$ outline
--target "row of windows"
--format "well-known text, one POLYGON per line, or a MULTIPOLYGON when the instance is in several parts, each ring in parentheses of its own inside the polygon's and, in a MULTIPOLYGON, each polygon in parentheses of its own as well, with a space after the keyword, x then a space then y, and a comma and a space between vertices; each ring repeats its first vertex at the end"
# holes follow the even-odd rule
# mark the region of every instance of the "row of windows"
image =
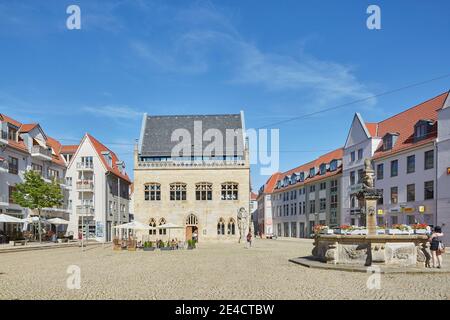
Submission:
MULTIPOLYGON (((357 152, 358 160, 361 160, 363 157, 363 149, 358 149, 357 152)), ((350 161, 353 162, 356 160, 356 156, 355 151, 352 151, 350 154, 350 159, 351 157, 350 161)))
MULTIPOLYGON (((18 174, 19 172, 19 159, 11 156, 9 156, 8 159, 8 172, 12 174, 18 174)), ((31 170, 32 170, 38 173, 42 176, 43 176, 44 172, 43 166, 38 164, 32 163, 31 166, 31 170)), ((47 168, 47 177, 50 178, 59 178, 59 171, 51 168, 47 168)))
MULTIPOLYGON (((428 181, 424 182, 424 200, 429 200, 434 199, 434 181, 428 181)), ((406 196, 407 202, 411 202, 416 201, 416 185, 414 184, 408 184, 406 187, 406 196)), ((396 186, 390 188, 390 203, 393 204, 397 204, 398 202, 398 187, 396 186)))
MULTIPOLYGON (((434 167, 434 152, 435 151, 431 150, 424 153, 424 170, 433 169, 434 167)), ((416 170, 416 155, 411 155, 406 158, 406 174, 414 173, 416 170)), ((350 171, 350 185, 355 185, 353 184, 359 183, 362 178, 364 173, 363 169, 359 169, 358 171, 350 171), (357 178, 355 177, 357 173, 357 178)), ((399 163, 397 159, 390 162, 390 177, 394 177, 398 176, 399 170, 399 163)), ((377 164, 376 172, 376 176, 377 180, 382 180, 384 177, 384 163, 377 164)))
MULTIPOLYGON (((217 235, 236 235, 236 224, 235 219, 231 218, 226 222, 224 218, 218 218, 217 229, 217 235), (226 231, 225 229, 226 226, 226 231)), ((186 225, 194 225, 194 226, 198 225, 198 219, 196 215, 190 214, 186 219, 186 225)), ((155 219, 151 218, 149 221, 149 226, 156 228, 157 224, 155 219)), ((166 218, 160 218, 158 225, 160 226, 166 224, 166 218)), ((159 235, 166 235, 168 230, 164 229, 158 229, 159 235)), ((157 230, 155 229, 153 230, 149 230, 150 235, 157 235, 157 230)))
MULTIPOLYGON (((212 200, 213 196, 213 184, 206 182, 203 182, 195 184, 195 196, 196 200, 201 201, 207 201, 212 200)), ((169 193, 171 201, 183 201, 187 199, 187 184, 179 182, 175 183, 171 183, 169 186, 169 193)), ((157 183, 148 183, 144 185, 144 199, 150 201, 161 201, 161 184, 157 183)), ((238 184, 231 182, 228 182, 221 184, 221 200, 238 200, 238 184)))
MULTIPOLYGON (((301 188, 281 193, 280 194, 274 196, 279 200, 288 201, 297 199, 297 193, 300 197, 300 195, 305 195, 306 193, 306 188, 301 188)), ((338 188, 338 181, 336 180, 331 180, 330 183, 330 192, 333 193, 337 192, 338 188)), ((327 182, 322 182, 317 186, 319 186, 319 190, 326 190, 327 186, 327 182)), ((309 192, 315 192, 316 190, 316 185, 314 184, 309 186, 309 192)))
MULTIPOLYGON (((308 170, 310 171, 293 173, 294 174, 286 176, 281 180, 277 181, 276 188, 277 189, 289 186, 300 182, 304 182, 307 178, 311 178, 315 177, 317 173, 316 171, 316 167, 313 167, 308 170)), ((338 160, 334 159, 329 164, 325 163, 320 164, 318 171, 318 175, 324 175, 328 171, 332 172, 337 170, 339 165, 338 160)))
MULTIPOLYGON (((275 209, 276 214, 278 217, 285 216, 301 214, 306 214, 306 207, 307 201, 297 203, 285 204, 281 206, 276 206, 275 209)), ((330 208, 336 210, 338 206, 338 194, 334 194, 330 196, 330 208)), ((319 212, 325 212, 327 209, 327 198, 319 198, 319 212)), ((316 213, 316 200, 309 200, 309 213, 316 213)))
MULTIPOLYGON (((426 181, 423 186, 424 188, 424 200, 429 200, 434 199, 434 181, 426 181)), ((416 201, 416 184, 407 184, 406 187, 406 202, 412 202, 416 201)), ((399 204, 399 191, 398 186, 390 187, 390 204, 399 204)), ((350 207, 355 208, 361 205, 354 195, 350 199, 350 207)), ((383 205, 385 200, 381 197, 378 201, 378 205, 383 205)), ((379 190, 383 193, 383 189, 379 190)))
MULTIPOLYGON (((424 153, 424 170, 433 169, 434 167, 434 152, 435 151, 431 150, 424 153)), ((406 158, 406 174, 414 173, 416 170, 416 155, 411 155, 406 158)), ((390 162, 390 177, 394 177, 398 176, 398 160, 394 160, 390 162)), ((381 181, 384 177, 384 164, 382 163, 377 165, 377 179, 381 181)))

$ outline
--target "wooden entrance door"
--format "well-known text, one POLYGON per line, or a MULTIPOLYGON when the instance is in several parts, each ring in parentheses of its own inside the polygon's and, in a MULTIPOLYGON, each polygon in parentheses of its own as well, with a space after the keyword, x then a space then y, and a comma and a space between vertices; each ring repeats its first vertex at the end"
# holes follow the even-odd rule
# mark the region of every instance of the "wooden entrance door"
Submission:
POLYGON ((186 229, 186 241, 190 240, 192 239, 193 227, 191 226, 187 226, 186 229))

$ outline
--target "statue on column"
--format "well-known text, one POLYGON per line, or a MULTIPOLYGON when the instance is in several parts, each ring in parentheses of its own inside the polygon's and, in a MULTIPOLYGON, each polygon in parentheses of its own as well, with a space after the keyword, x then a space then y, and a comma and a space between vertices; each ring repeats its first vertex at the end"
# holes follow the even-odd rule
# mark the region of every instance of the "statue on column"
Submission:
POLYGON ((238 211, 237 218, 237 222, 239 230, 239 242, 240 244, 241 240, 246 239, 246 234, 248 227, 248 214, 244 207, 241 207, 238 211))
POLYGON ((382 197, 381 191, 375 189, 374 180, 374 171, 372 168, 371 159, 365 159, 364 164, 364 174, 360 181, 362 185, 361 190, 357 193, 357 198, 363 203, 362 212, 365 216, 365 224, 368 230, 368 235, 376 235, 376 212, 377 200, 382 197))

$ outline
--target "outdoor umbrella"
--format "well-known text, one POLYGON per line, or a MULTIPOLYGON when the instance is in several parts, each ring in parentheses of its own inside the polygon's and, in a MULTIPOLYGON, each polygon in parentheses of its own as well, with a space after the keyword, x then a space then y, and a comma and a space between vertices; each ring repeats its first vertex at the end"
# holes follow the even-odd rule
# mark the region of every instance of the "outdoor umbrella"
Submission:
MULTIPOLYGON (((37 216, 28 216, 27 218, 21 219, 24 224, 23 230, 25 230, 28 228, 28 224, 37 224, 39 221, 40 219, 41 224, 48 224, 48 222, 46 219, 40 218, 37 216)), ((36 236, 34 227, 33 230, 33 235, 36 236)))
POLYGON ((25 222, 21 219, 8 215, 4 214, 0 214, 0 222, 7 223, 22 223, 25 222))
POLYGON ((69 223, 69 221, 59 218, 55 218, 47 220, 47 222, 55 225, 56 226, 55 230, 57 231, 57 226, 60 225, 68 225, 69 223))
POLYGON ((113 227, 116 229, 126 229, 128 235, 128 230, 154 230, 155 228, 145 224, 138 221, 133 221, 131 222, 116 226, 113 227))
POLYGON ((17 218, 9 215, 4 214, 0 214, 0 223, 23 223, 22 219, 17 218))
POLYGON ((176 225, 172 223, 165 223, 167 224, 160 225, 155 228, 162 229, 168 229, 169 231, 169 241, 170 239, 170 230, 173 229, 181 229, 184 227, 177 225, 176 225))

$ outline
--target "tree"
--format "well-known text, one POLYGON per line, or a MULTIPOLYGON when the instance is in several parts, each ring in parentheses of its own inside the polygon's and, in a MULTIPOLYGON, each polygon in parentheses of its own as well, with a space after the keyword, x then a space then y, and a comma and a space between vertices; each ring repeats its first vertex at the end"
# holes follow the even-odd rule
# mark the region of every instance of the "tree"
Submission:
POLYGON ((39 221, 39 241, 41 242, 42 238, 41 219, 41 212, 43 208, 49 208, 62 205, 63 201, 63 195, 60 186, 55 179, 50 183, 46 183, 43 179, 40 174, 32 170, 29 170, 24 175, 24 182, 16 185, 12 197, 15 203, 25 208, 38 211, 39 221))

